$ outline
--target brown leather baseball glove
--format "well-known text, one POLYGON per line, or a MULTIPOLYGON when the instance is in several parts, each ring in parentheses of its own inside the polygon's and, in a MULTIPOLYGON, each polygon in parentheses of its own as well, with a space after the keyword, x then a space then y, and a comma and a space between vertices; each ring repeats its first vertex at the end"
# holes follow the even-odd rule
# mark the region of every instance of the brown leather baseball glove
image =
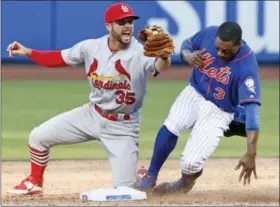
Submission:
POLYGON ((144 42, 144 54, 145 56, 154 57, 166 57, 170 55, 172 53, 174 53, 174 49, 175 49, 173 41, 171 38, 161 27, 157 26, 147 26, 147 27, 140 31, 138 35, 138 38, 144 42))

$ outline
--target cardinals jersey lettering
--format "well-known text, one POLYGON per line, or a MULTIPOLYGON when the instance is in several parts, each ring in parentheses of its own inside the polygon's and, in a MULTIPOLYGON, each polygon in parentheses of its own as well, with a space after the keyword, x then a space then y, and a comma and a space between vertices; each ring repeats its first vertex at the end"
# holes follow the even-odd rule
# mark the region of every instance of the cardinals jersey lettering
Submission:
POLYGON ((139 110, 142 106, 146 90, 146 77, 148 73, 154 71, 154 66, 155 58, 144 56, 143 47, 135 38, 132 38, 130 45, 126 48, 114 54, 113 55, 108 46, 108 34, 98 39, 90 39, 78 43, 71 48, 62 51, 62 57, 67 64, 75 66, 81 63, 85 64, 86 73, 91 89, 89 97, 92 104, 96 104, 105 111, 112 113, 131 113, 139 110))

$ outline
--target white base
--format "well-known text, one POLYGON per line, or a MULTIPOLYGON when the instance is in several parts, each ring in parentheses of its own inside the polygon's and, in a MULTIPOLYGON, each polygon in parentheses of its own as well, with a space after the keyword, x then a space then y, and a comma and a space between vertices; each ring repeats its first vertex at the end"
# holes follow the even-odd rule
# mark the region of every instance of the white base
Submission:
POLYGON ((84 201, 115 201, 134 200, 143 200, 147 199, 147 197, 146 192, 139 191, 129 187, 125 187, 123 185, 122 187, 112 188, 103 188, 92 190, 86 191, 81 193, 80 195, 80 199, 84 201))

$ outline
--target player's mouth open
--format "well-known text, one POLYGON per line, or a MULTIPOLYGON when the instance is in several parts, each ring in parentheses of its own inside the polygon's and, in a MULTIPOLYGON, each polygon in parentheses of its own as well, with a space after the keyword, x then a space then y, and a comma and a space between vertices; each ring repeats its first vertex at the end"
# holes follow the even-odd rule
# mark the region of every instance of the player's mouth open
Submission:
POLYGON ((131 33, 129 32, 122 32, 122 36, 123 35, 127 37, 129 37, 131 33))

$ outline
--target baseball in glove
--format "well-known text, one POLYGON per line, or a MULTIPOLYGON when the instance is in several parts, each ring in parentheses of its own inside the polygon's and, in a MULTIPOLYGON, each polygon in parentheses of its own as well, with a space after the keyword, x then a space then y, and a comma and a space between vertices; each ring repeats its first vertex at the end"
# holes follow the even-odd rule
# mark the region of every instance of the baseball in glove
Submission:
POLYGON ((147 27, 140 31, 138 35, 138 38, 144 42, 144 54, 145 56, 154 57, 167 57, 172 53, 174 53, 174 44, 172 39, 171 38, 161 27, 157 26, 147 26, 147 27))

